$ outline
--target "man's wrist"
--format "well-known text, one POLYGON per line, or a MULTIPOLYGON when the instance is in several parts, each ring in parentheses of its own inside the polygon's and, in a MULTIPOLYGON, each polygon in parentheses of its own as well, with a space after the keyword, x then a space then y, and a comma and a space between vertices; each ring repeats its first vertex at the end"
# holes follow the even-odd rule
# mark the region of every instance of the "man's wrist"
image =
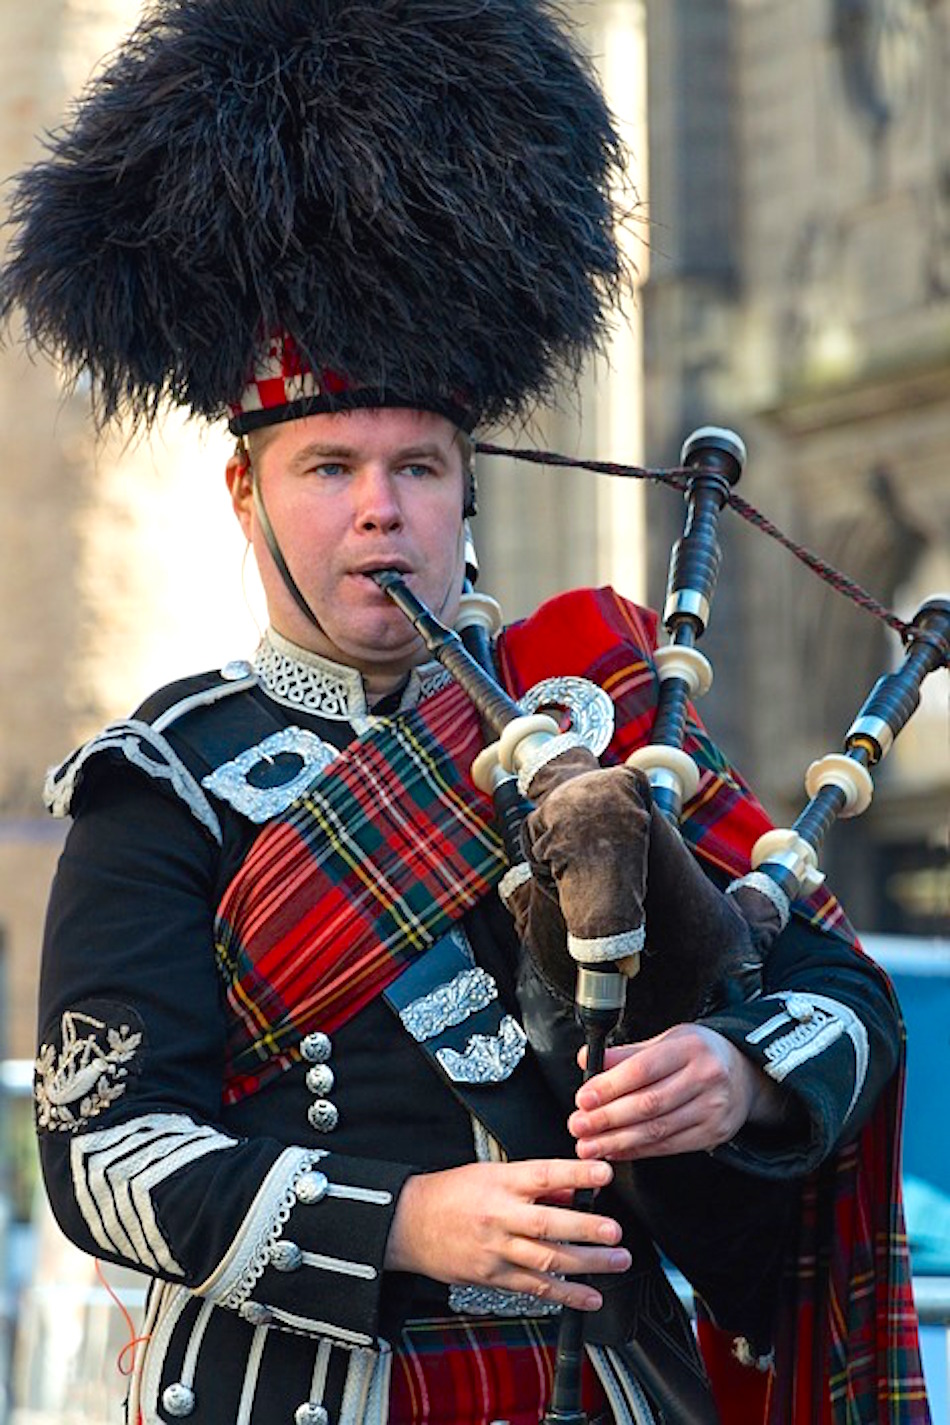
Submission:
POLYGON ((789 1115, 789 1095, 762 1070, 750 1061, 745 1059, 751 1078, 751 1097, 747 1123, 759 1127, 776 1127, 781 1125, 789 1115))
POLYGON ((399 1195, 391 1223, 384 1256, 384 1270, 389 1271, 413 1272, 418 1269, 413 1252, 414 1236, 412 1225, 414 1211, 419 1189, 424 1177, 420 1174, 414 1174, 406 1178, 399 1195))

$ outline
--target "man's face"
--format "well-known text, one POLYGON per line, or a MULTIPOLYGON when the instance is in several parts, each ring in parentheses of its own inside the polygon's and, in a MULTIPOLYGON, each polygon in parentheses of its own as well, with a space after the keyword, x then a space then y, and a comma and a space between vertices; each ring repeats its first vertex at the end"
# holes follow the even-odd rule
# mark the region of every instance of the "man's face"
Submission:
POLYGON ((267 548, 254 509, 250 473, 235 459, 228 465, 228 483, 237 516, 256 553, 273 627, 297 644, 361 670, 374 691, 384 691, 426 655, 411 625, 366 573, 391 567, 403 573, 409 585, 443 622, 454 621, 463 579, 463 470, 456 430, 448 420, 433 413, 399 409, 375 409, 334 414, 320 414, 284 423, 268 432, 255 456, 253 472, 286 564, 318 621, 319 629, 307 620, 287 590, 267 548))

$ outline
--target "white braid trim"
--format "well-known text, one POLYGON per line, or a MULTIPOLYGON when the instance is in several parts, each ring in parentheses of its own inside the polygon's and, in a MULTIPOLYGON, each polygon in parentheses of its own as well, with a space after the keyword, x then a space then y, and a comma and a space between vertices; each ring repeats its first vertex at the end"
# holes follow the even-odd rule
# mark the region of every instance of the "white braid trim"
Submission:
POLYGON ((510 909, 510 901, 516 891, 519 887, 532 879, 532 872, 528 862, 522 862, 511 867, 502 878, 498 886, 498 894, 504 905, 510 909))
POLYGON ((850 1039, 855 1059, 853 1092, 845 1115, 846 1122, 855 1107, 867 1076, 870 1054, 869 1036, 866 1026, 852 1008, 828 996, 811 992, 779 991, 766 996, 759 1002, 778 1001, 783 1009, 745 1036, 748 1043, 759 1044, 769 1041, 763 1051, 766 1061, 762 1068, 774 1081, 781 1083, 798 1068, 830 1047, 845 1033, 850 1039))
POLYGON ((788 921, 791 911, 791 903, 789 898, 779 885, 766 873, 758 871, 751 871, 744 876, 732 881, 726 889, 726 895, 732 895, 740 889, 746 887, 757 892, 767 899, 778 911, 783 930, 788 921))
POLYGON ((283 1151, 265 1178, 229 1251, 210 1277, 194 1289, 196 1293, 232 1310, 237 1310, 248 1297, 271 1260, 271 1248, 280 1239, 284 1228, 298 1202, 295 1191, 297 1179, 314 1168, 323 1152, 292 1147, 283 1151))
POLYGON ((353 1351, 350 1357, 337 1425, 384 1425, 388 1418, 388 1413, 392 1360, 391 1349, 370 1348, 353 1351))
POLYGON ((157 1421, 161 1419, 158 1410, 161 1392, 162 1370, 175 1328, 194 1295, 184 1286, 157 1283, 149 1299, 149 1318, 151 1329, 145 1338, 145 1350, 136 1360, 130 1400, 139 1404, 144 1421, 157 1421))
POLYGON ((526 797, 531 795, 531 783, 536 774, 549 762, 570 750, 580 747, 587 748, 583 738, 572 732, 555 735, 526 757, 518 772, 518 787, 521 794, 526 797))
POLYGON ((642 951, 645 943, 645 927, 641 927, 614 935, 587 939, 568 934, 567 945, 572 958, 582 964, 592 964, 613 962, 642 951))
POLYGON ((222 842, 220 823, 201 787, 164 737, 149 724, 136 718, 110 724, 63 763, 49 770, 46 777, 43 794, 44 803, 53 816, 60 818, 70 815, 73 799, 88 762, 103 753, 114 752, 121 754, 130 763, 156 781, 165 780, 220 846, 222 842))
POLYGON ((614 1350, 608 1347, 598 1346, 588 1344, 585 1349, 606 1394, 616 1425, 656 1425, 656 1418, 652 1412, 642 1388, 630 1370, 614 1350))

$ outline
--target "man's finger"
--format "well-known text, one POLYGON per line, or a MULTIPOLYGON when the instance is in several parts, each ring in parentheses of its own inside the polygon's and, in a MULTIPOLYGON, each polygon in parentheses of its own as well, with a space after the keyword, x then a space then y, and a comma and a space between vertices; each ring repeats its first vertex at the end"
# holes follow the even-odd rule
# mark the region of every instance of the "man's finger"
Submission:
POLYGON ((567 1242, 551 1243, 522 1239, 512 1244, 511 1259, 514 1264, 533 1270, 544 1276, 592 1276, 620 1274, 630 1269, 632 1259, 629 1251, 623 1247, 598 1248, 567 1242))
POLYGON ((582 1162, 576 1159, 541 1159, 509 1164, 511 1189, 534 1202, 584 1189, 599 1189, 609 1184, 613 1176, 613 1170, 607 1162, 590 1161, 582 1162))
POLYGON ((659 1039, 635 1046, 627 1046, 609 1052, 604 1071, 590 1079, 577 1090, 576 1103, 581 1109, 593 1109, 662 1082, 679 1072, 690 1061, 686 1044, 675 1039, 659 1039))

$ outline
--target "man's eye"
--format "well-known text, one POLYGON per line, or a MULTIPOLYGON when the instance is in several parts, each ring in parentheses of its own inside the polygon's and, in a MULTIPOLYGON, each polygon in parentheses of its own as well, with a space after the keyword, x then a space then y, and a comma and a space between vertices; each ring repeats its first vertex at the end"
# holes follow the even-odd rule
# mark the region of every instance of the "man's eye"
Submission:
POLYGON ((316 465, 311 468, 311 473, 324 478, 330 478, 337 477, 345 472, 346 468, 341 462, 323 462, 316 465))
POLYGON ((423 463, 416 463, 412 462, 402 467, 402 471, 415 479, 419 479, 429 477, 436 473, 435 468, 431 465, 423 463))

